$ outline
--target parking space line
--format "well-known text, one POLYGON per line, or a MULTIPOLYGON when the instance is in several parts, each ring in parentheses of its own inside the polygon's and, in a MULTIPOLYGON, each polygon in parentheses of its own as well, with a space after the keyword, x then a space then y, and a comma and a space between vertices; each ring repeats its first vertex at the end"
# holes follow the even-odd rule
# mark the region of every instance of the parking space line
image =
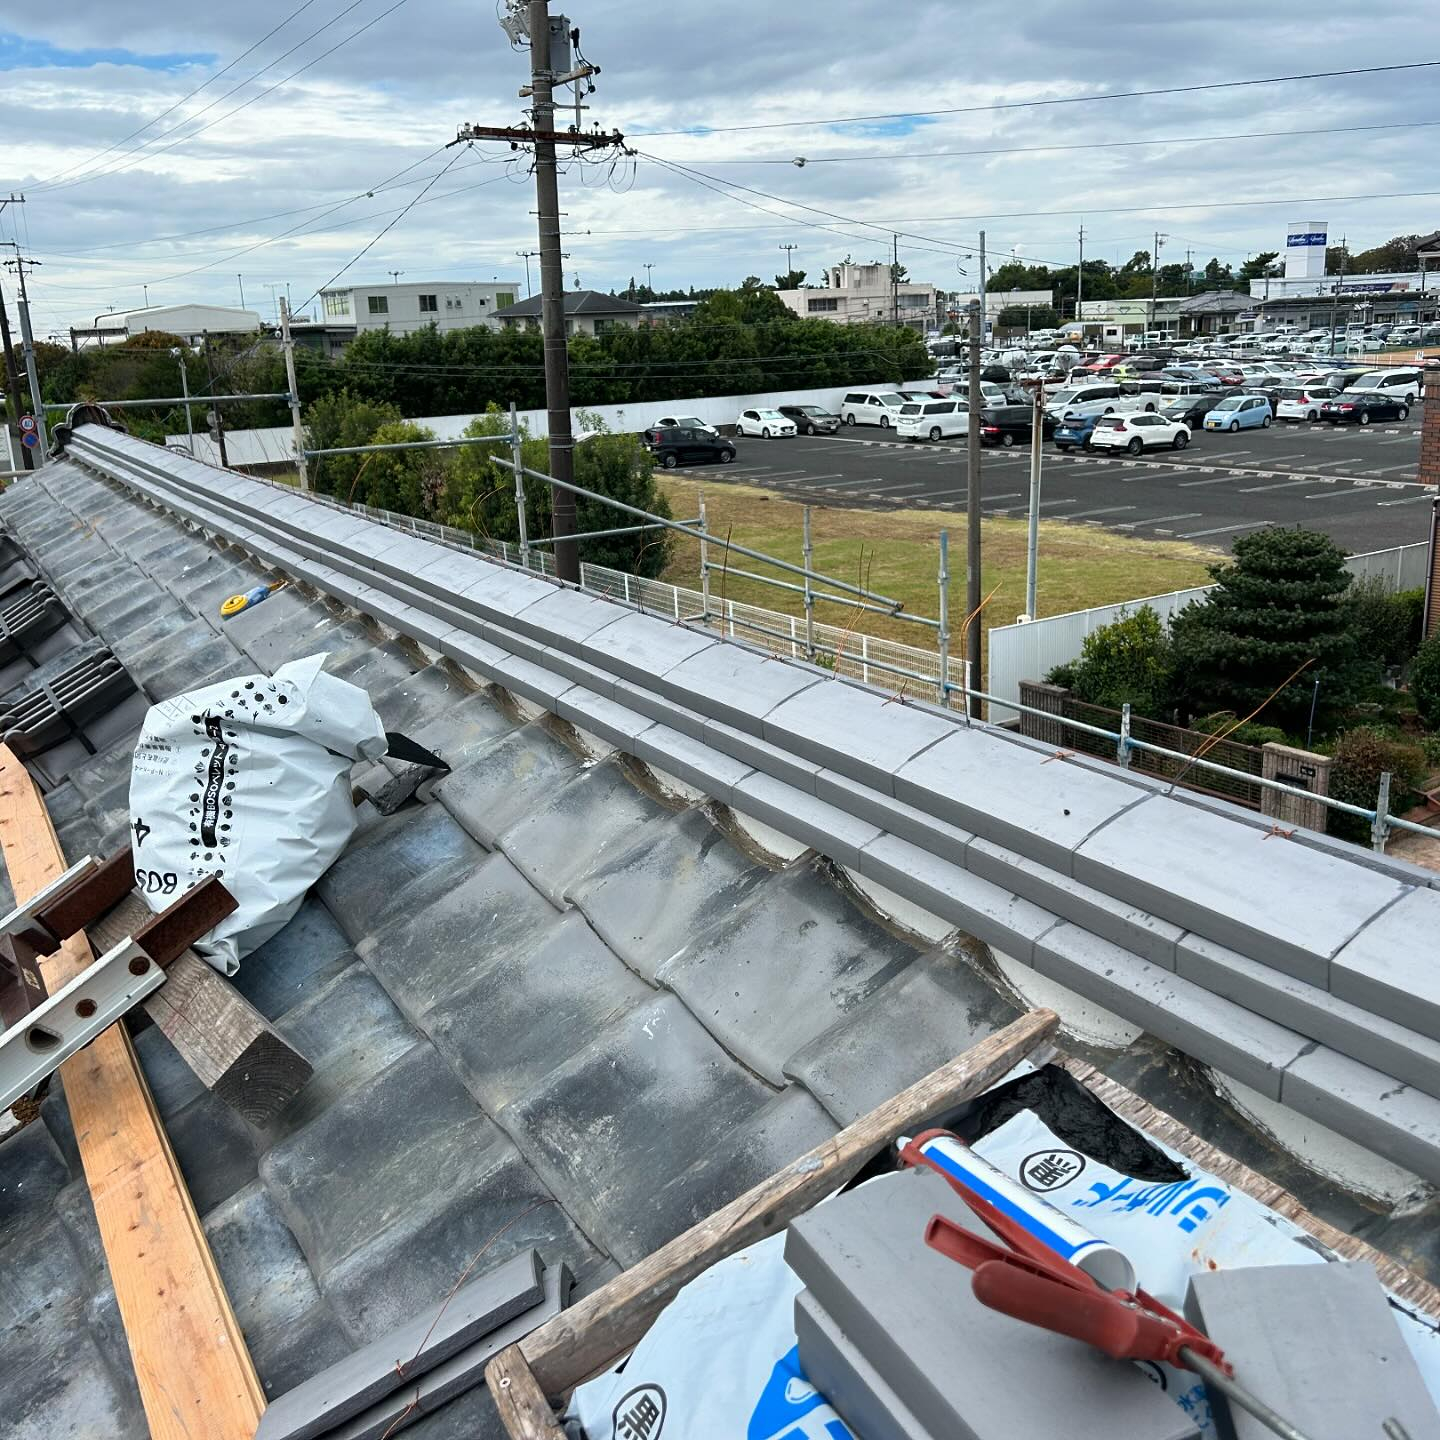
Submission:
POLYGON ((1242 451, 1220 452, 1213 454, 1205 451, 1202 456, 1197 456, 1207 462, 1211 461, 1242 456, 1247 456, 1255 452, 1247 450, 1242 451))
POLYGON ((1233 475, 1223 475, 1221 476, 1207 479, 1178 482, 1177 488, 1194 488, 1225 483, 1233 483, 1237 477, 1233 475))
POLYGON ((1264 521, 1244 523, 1218 527, 1183 534, 1179 538, 1186 539, 1201 538, 1214 535, 1267 527, 1274 525, 1274 521, 1266 520, 1264 521))
POLYGON ((1310 494, 1303 497, 1307 501, 1320 499, 1353 496, 1356 492, 1355 487, 1347 488, 1343 486, 1338 486, 1332 490, 1310 494))
POLYGON ((1078 519, 1095 516, 1132 511, 1138 507, 1133 504, 1098 508, 1080 512, 1072 512, 1066 515, 1066 519, 1078 519))
POLYGON ((1079 502, 1078 496, 1064 499, 1054 499, 1040 502, 1037 508, 1042 509, 1052 506, 1071 505, 1079 502))
POLYGON ((1386 446, 1406 444, 1412 444, 1418 437, 1419 433, 1418 431, 1401 439, 1377 441, 1376 444, 1386 446))
POLYGON ((1200 518, 1204 512, 1185 512, 1185 513, 1121 523, 1114 527, 1119 530, 1129 530, 1193 518, 1200 518))
POLYGON ((1430 493, 1421 493, 1400 499, 1376 502, 1379 506, 1386 507, 1419 502, 1433 498, 1430 493))
POLYGON ((1313 483, 1313 477, 1307 476, 1298 479, 1285 481, 1265 485, 1240 488, 1237 492, 1242 494, 1257 493, 1303 485, 1313 483))

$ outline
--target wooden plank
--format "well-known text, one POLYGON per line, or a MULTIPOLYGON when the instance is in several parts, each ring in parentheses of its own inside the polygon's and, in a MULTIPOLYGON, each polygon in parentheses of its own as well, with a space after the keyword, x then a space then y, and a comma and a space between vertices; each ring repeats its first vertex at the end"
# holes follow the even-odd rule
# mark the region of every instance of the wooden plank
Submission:
POLYGON ((1053 1011, 1036 1009, 1023 1016, 852 1123, 833 1137, 743 1194, 526 1337, 520 1347, 534 1379, 545 1394, 557 1398, 586 1376, 606 1366, 633 1346, 679 1289, 723 1257, 783 1229, 790 1220, 851 1179, 871 1157, 901 1134, 984 1091, 1055 1034, 1059 1020, 1053 1011))
MULTIPOLYGON (((248 1350, 165 1132, 123 1026, 114 1025, 60 1068, 61 1077, 153 1440, 251 1440, 265 1402, 248 1350)), ((16 898, 28 897, 64 871, 65 863, 43 802, 26 770, 7 747, 0 746, 0 845, 16 898)), ((84 935, 74 935, 41 964, 51 993, 90 963, 94 956, 84 935)))
POLYGON ((549 1402, 533 1374, 519 1344, 514 1344, 492 1359, 486 1369, 486 1383, 502 1423, 511 1440, 564 1440, 564 1434, 558 1425, 549 1402))
POLYGON ((1197 1165, 1286 1218, 1345 1259, 1365 1261, 1374 1266, 1383 1284, 1399 1297, 1433 1319, 1440 1320, 1440 1289, 1385 1253, 1315 1216, 1290 1192, 1199 1137, 1184 1124, 1086 1063, 1069 1057, 1060 1063, 1122 1119, 1186 1156, 1197 1165))
MULTIPOLYGON (((265 1129, 312 1077, 312 1066, 214 969, 189 949, 169 966, 166 983, 143 1002, 144 1007, 202 1083, 252 1124, 265 1129)), ((143 900, 132 894, 86 930, 98 953, 126 940, 154 915, 143 900)))

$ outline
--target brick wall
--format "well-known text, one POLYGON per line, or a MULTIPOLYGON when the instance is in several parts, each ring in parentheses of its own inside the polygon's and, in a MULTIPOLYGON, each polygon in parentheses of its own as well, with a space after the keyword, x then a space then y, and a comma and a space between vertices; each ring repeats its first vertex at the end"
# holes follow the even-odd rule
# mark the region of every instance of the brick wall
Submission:
POLYGON ((1425 367, 1425 393, 1418 479, 1422 483, 1440 487, 1440 361, 1430 360, 1425 367))

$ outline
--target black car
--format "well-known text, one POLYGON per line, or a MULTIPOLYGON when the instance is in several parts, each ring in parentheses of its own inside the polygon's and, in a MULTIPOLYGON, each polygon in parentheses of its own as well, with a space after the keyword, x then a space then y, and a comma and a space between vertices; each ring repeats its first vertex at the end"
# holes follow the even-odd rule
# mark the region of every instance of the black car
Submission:
POLYGON ((1198 428, 1203 421, 1204 415, 1214 408, 1218 397, 1218 389, 1174 396, 1160 406, 1160 413, 1170 419, 1198 428))
MULTIPOLYGON (((980 437, 982 446, 996 446, 1009 447, 1022 443, 1029 443, 1032 437, 1034 408, 1031 404, 1011 404, 984 408, 980 417, 980 437)), ((1056 425, 1055 419, 1046 413, 1042 425, 1042 437, 1047 438, 1053 435, 1056 425)))
POLYGON ((686 427, 649 428, 643 434, 644 442, 664 468, 673 468, 680 464, 703 462, 716 462, 727 463, 735 459, 737 449, 731 440, 686 427))
POLYGON ((1241 393, 1260 395, 1269 401, 1273 413, 1277 407, 1281 393, 1289 387, 1286 381, 1279 377, 1273 379, 1243 382, 1239 389, 1241 393))
POLYGON ((1376 420, 1402 420, 1408 417, 1409 405, 1403 395, 1392 396, 1377 392, 1360 392, 1351 390, 1325 401, 1320 406, 1319 413, 1322 420, 1337 424, 1352 423, 1367 425, 1376 420))
POLYGON ((841 421, 839 415, 814 405, 782 405, 778 407, 780 413, 794 422, 798 433, 808 435, 833 433, 839 429, 841 421))

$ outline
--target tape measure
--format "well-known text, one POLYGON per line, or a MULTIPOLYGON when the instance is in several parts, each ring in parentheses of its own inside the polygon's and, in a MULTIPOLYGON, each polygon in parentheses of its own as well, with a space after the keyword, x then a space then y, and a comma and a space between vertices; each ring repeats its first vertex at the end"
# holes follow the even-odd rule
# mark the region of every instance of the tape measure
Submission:
POLYGON ((220 607, 221 618, 230 618, 262 602, 283 585, 283 581, 270 585, 260 585, 246 592, 233 595, 224 600, 220 607))

